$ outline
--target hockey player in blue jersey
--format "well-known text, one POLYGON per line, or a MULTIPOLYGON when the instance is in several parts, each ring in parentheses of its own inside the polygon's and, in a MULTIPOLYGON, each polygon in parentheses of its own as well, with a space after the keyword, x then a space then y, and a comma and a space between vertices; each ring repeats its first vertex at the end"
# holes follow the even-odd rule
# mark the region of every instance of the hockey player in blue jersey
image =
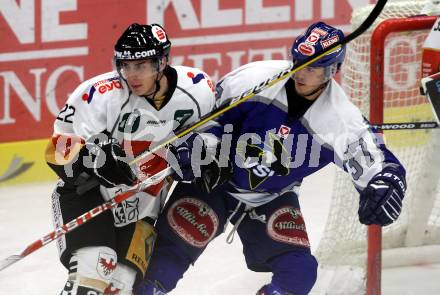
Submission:
MULTIPOLYGON (((400 214, 406 187, 404 168, 369 126, 359 110, 348 99, 339 85, 333 78, 340 68, 347 50, 343 47, 328 54, 291 76, 262 91, 255 97, 231 109, 218 118, 203 134, 192 134, 182 143, 172 150, 183 173, 175 178, 192 183, 179 182, 155 225, 159 236, 145 279, 137 289, 136 295, 165 294, 173 289, 190 265, 194 263, 210 241, 223 231, 225 224, 231 222, 234 226, 228 238, 236 231, 243 245, 243 251, 248 269, 259 272, 272 272, 272 281, 260 289, 256 294, 308 294, 317 279, 317 261, 311 253, 309 241, 298 201, 299 186, 304 178, 332 162, 344 169, 351 177, 360 195, 358 215, 361 223, 366 224, 388 225, 395 221, 400 214), (215 162, 201 168, 201 175, 197 175, 195 150, 203 150, 208 154, 214 154, 212 142, 217 139, 217 152, 215 162)), ((255 62, 242 66, 221 79, 217 86, 218 104, 228 103, 228 98, 236 96, 291 66, 291 61, 272 61, 255 62)), ((342 31, 320 22, 309 27, 304 34, 295 39, 291 51, 293 62, 300 61, 345 37, 342 31)))

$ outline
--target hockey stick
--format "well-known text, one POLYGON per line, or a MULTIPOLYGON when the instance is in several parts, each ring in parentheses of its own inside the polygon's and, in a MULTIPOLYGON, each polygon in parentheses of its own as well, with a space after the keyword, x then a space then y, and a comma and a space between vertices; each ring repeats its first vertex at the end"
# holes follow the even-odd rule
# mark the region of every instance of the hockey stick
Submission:
POLYGON ((429 121, 427 122, 415 122, 393 123, 371 124, 370 126, 377 129, 385 131, 398 130, 409 130, 428 129, 432 129, 439 128, 439 124, 437 122, 433 121, 429 121))
MULTIPOLYGON (((133 165, 150 156, 159 150, 164 147, 217 117, 234 107, 248 100, 257 94, 309 65, 325 55, 339 49, 344 45, 356 38, 368 29, 381 12, 387 1, 388 0, 378 0, 375 6, 371 12, 361 25, 354 31, 343 39, 335 43, 323 50, 313 55, 272 77, 264 81, 258 85, 246 91, 240 95, 229 99, 227 104, 223 105, 202 117, 199 121, 189 126, 185 129, 155 145, 153 148, 143 153, 128 164, 133 165)), ((28 246, 24 251, 17 255, 13 255, 5 259, 0 261, 0 271, 11 265, 56 239, 69 232, 93 218, 99 214, 115 206, 135 193, 140 190, 139 185, 117 196, 111 200, 87 212, 52 232, 28 246)), ((166 168, 165 170, 155 175, 162 174, 162 172, 171 173, 171 168, 166 168)))
POLYGON ((29 245, 20 254, 12 255, 4 259, 0 260, 0 271, 1 271, 20 260, 58 238, 70 232, 104 212, 114 207, 136 193, 160 181, 172 173, 172 169, 169 167, 148 178, 136 185, 131 187, 126 191, 118 195, 112 199, 96 207, 65 224, 57 228, 53 231, 29 245))
POLYGON ((358 28, 344 38, 344 39, 334 43, 330 46, 301 61, 272 77, 266 80, 254 87, 237 96, 231 98, 225 103, 211 112, 202 117, 199 121, 189 126, 170 137, 154 145, 151 149, 144 152, 134 159, 128 164, 133 165, 151 156, 159 150, 178 139, 186 135, 195 129, 203 125, 231 109, 255 96, 257 94, 271 86, 290 76, 296 72, 306 67, 315 61, 327 54, 335 51, 356 38, 366 31, 370 27, 381 12, 387 1, 388 0, 378 0, 373 9, 368 16, 358 28))
POLYGON ((426 129, 430 129, 439 128, 440 108, 440 72, 427 77, 423 78, 421 82, 422 84, 421 90, 421 94, 426 95, 430 104, 431 105, 435 121, 423 122, 413 122, 391 123, 373 124, 370 126, 380 130, 386 131, 393 130, 407 130, 426 129))

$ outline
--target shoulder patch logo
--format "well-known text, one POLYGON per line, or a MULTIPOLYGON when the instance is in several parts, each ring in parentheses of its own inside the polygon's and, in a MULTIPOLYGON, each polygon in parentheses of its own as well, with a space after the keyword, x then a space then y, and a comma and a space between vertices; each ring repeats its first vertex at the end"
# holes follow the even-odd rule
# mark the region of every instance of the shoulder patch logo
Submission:
POLYGON ((113 77, 111 78, 99 81, 93 84, 88 93, 83 94, 82 99, 82 100, 88 102, 86 103, 90 104, 97 89, 100 94, 104 94, 105 92, 114 90, 115 89, 122 89, 123 87, 118 77, 113 77))
POLYGON ((84 101, 85 101, 89 104, 90 104, 93 98, 94 94, 96 90, 97 89, 93 86, 92 86, 89 91, 88 93, 83 94, 82 99, 84 101))
POLYGON ((99 254, 97 268, 98 273, 101 277, 106 279, 110 278, 111 275, 115 269, 117 264, 117 258, 113 254, 101 252, 99 254))
POLYGON ((290 133, 291 128, 287 126, 283 125, 280 126, 280 127, 277 135, 285 139, 287 138, 290 133))
POLYGON ((200 81, 205 79, 208 85, 213 92, 215 92, 215 87, 213 83, 205 74, 201 73, 196 74, 198 75, 193 74, 195 73, 189 72, 188 71, 187 76, 192 79, 193 84, 196 84, 200 82, 200 81))
POLYGON ((189 72, 188 71, 187 76, 192 79, 193 83, 193 84, 197 84, 198 83, 202 80, 206 78, 205 77, 202 73, 198 73, 197 75, 193 74, 195 73, 189 72))

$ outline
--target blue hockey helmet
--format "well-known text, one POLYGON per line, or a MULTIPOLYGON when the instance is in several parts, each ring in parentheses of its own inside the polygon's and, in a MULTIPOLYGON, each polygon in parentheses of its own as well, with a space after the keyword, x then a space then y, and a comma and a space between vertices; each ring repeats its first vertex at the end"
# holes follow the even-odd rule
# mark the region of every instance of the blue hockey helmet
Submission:
MULTIPOLYGON (((344 35, 342 31, 326 24, 323 22, 318 22, 313 24, 307 29, 305 33, 297 37, 293 43, 291 50, 291 54, 295 62, 296 61, 301 61, 312 55, 316 52, 320 52, 331 45, 343 39, 344 35)), ((344 60, 346 52, 346 48, 344 44, 342 47, 332 52, 325 55, 308 66, 314 67, 329 67, 336 64, 336 70, 338 70, 344 60)))

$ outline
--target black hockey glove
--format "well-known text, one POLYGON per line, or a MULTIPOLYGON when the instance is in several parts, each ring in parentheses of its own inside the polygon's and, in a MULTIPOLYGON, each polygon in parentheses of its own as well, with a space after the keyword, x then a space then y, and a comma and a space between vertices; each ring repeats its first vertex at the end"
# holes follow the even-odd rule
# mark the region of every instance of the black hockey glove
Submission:
POLYGON ((373 177, 365 189, 361 193, 358 213, 360 222, 366 225, 375 224, 385 226, 390 224, 397 220, 402 210, 402 202, 405 194, 406 186, 405 180, 395 168, 387 168, 373 177))
POLYGON ((227 182, 232 178, 233 172, 233 166, 229 159, 225 159, 225 161, 220 161, 220 143, 217 148, 217 152, 216 155, 212 155, 212 161, 207 165, 201 167, 201 177, 196 177, 195 182, 200 188, 203 192, 210 193, 215 189, 223 184, 227 182))
POLYGON ((80 152, 80 159, 88 174, 96 176, 100 184, 106 187, 114 187, 123 184, 130 186, 133 185, 136 178, 132 170, 126 160, 126 154, 123 149, 116 140, 104 134, 98 134, 90 138, 80 152))

